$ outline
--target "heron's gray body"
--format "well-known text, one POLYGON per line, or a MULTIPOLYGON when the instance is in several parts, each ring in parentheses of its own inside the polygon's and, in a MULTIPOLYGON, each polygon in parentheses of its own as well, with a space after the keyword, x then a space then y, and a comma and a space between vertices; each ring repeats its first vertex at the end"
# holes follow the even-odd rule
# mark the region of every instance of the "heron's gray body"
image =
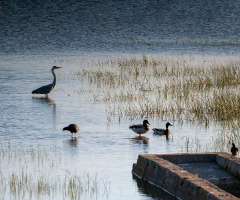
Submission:
POLYGON ((53 91, 56 85, 56 82, 55 84, 54 83, 44 86, 41 87, 31 92, 34 94, 48 94, 53 91))
POLYGON ((32 94, 45 94, 46 96, 47 98, 48 96, 48 94, 53 91, 56 85, 56 76, 54 72, 55 68, 56 69, 62 68, 60 67, 53 66, 51 70, 53 75, 54 79, 52 83, 41 87, 37 89, 32 91, 32 94))

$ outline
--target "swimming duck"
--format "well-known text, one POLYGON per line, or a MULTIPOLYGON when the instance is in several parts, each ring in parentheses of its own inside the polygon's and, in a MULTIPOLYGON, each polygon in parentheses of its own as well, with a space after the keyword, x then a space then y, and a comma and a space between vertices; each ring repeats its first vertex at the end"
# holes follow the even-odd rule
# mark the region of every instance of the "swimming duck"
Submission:
POLYGON ((237 155, 238 149, 235 144, 236 143, 232 143, 232 146, 231 151, 233 156, 237 155))
POLYGON ((75 139, 76 137, 76 133, 78 132, 79 128, 77 124, 71 124, 68 126, 63 128, 63 131, 66 130, 70 131, 72 134, 72 139, 73 137, 73 133, 75 133, 75 139))
POLYGON ((149 125, 151 124, 147 121, 149 120, 145 120, 144 119, 143 124, 133 125, 128 128, 132 130, 136 133, 139 134, 140 137, 142 133, 143 134, 144 134, 150 130, 148 129, 150 129, 148 125, 149 125))
POLYGON ((168 128, 170 126, 174 126, 168 122, 166 124, 166 129, 161 129, 155 128, 151 129, 154 131, 154 134, 165 135, 166 135, 167 140, 169 137, 170 132, 168 128))

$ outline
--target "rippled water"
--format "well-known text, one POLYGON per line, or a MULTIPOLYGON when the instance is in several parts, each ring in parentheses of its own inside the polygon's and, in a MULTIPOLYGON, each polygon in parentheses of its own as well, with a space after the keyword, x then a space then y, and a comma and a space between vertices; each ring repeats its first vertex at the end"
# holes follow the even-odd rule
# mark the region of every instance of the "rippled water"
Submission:
MULTIPOLYGON (((200 147, 205 150, 214 151, 212 147, 207 146, 214 138, 221 128, 212 124, 207 128, 201 126, 193 125, 187 121, 180 122, 174 121, 171 130, 171 138, 168 142, 164 137, 158 137, 149 132, 144 140, 137 140, 133 138, 137 135, 127 128, 132 124, 142 123, 142 119, 131 120, 123 118, 119 121, 118 115, 107 118, 105 103, 94 102, 87 92, 82 91, 86 85, 80 79, 76 72, 80 70, 82 63, 89 63, 93 60, 104 60, 143 54, 166 55, 195 54, 203 57, 207 54, 228 59, 231 56, 239 55, 239 25, 238 15, 240 8, 240 2, 214 1, 199 1, 195 2, 179 1, 139 1, 128 3, 105 1, 43 1, 39 2, 3 1, 0 7, 0 14, 2 19, 0 23, 0 37, 1 43, 0 54, 0 122, 0 143, 1 147, 7 147, 10 139, 10 149, 19 148, 43 148, 51 155, 55 152, 60 153, 62 162, 56 174, 65 174, 67 170, 74 174, 80 174, 84 172, 92 174, 97 173, 100 178, 109 181, 110 189, 108 194, 85 197, 91 199, 152 199, 157 196, 154 189, 149 190, 147 186, 137 182, 132 178, 131 169, 139 154, 158 153, 176 153, 193 151, 200 147), (42 85, 51 83, 52 77, 50 70, 53 65, 62 66, 62 69, 56 70, 57 78, 57 87, 47 100, 40 95, 32 95, 31 91, 42 85), (80 127, 77 144, 69 142, 70 133, 62 132, 62 128, 71 123, 77 123, 80 127), (192 141, 193 146, 187 148, 187 137, 192 141)), ((150 118, 151 127, 164 127, 166 121, 150 118)), ((170 197, 158 195, 158 198, 168 199, 170 197)), ((10 194, 6 194, 4 199, 10 199, 10 194)), ((15 166, 4 173, 11 173, 15 166)))
POLYGON ((1 53, 39 53, 43 54, 61 52, 107 52, 140 53, 178 52, 179 53, 197 53, 226 54, 230 55, 239 52, 239 46, 240 42, 239 37, 240 21, 238 21, 240 9, 240 1, 231 2, 214 0, 215 1, 196 1, 192 2, 180 1, 169 1, 165 0, 157 1, 135 1, 131 2, 113 1, 66 1, 62 0, 56 1, 50 1, 46 0, 39 2, 29 1, 11 0, 1 2, 0 12, 1 18, 0 27, 1 53))
MULTIPOLYGON (((66 169, 73 174, 80 174, 84 172, 92 174, 98 173, 98 177, 107 179, 110 183, 110 192, 108 196, 98 196, 98 199, 151 199, 151 194, 147 195, 142 191, 142 187, 138 188, 131 174, 132 163, 136 162, 138 154, 159 153, 172 153, 187 152, 187 137, 194 141, 188 151, 196 151, 199 145, 194 143, 199 141, 199 144, 204 150, 211 139, 217 134, 217 130, 207 129, 206 128, 192 125, 186 121, 182 124, 176 121, 171 128, 172 135, 170 140, 166 141, 165 137, 154 136, 150 130, 142 140, 137 139, 136 134, 128 129, 129 125, 138 123, 142 123, 142 119, 132 121, 123 118, 120 122, 117 116, 111 116, 110 121, 106 113, 106 105, 103 103, 95 103, 87 92, 78 92, 85 87, 75 72, 78 71, 79 65, 86 57, 66 57, 68 61, 62 61, 63 57, 53 56, 1 56, 1 99, 0 110, 1 108, 0 142, 2 147, 8 146, 8 140, 10 140, 10 149, 14 149, 17 147, 38 149, 40 147, 44 149, 50 154, 56 152, 60 153, 62 162, 58 169, 60 170, 59 174, 64 175, 66 169), (57 78, 57 85, 55 90, 50 95, 49 99, 42 98, 41 95, 32 95, 31 91, 44 83, 48 83, 52 81, 52 77, 49 67, 53 65, 63 66, 64 68, 56 70, 57 78), (77 123, 80 127, 77 143, 70 142, 70 133, 66 132, 62 132, 62 128, 71 123, 77 123)), ((166 122, 161 120, 153 119, 148 119, 152 127, 164 127, 166 122)), ((209 152, 214 149, 208 148, 209 152)), ((12 174, 12 169, 8 173, 12 174)))

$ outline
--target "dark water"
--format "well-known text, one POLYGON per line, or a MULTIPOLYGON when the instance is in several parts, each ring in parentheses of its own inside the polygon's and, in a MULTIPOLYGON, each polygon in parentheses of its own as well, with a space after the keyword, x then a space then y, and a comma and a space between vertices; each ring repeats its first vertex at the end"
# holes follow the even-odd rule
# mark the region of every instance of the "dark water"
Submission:
MULTIPOLYGON (((96 103, 89 101, 89 93, 76 91, 85 87, 75 72, 80 70, 81 63, 90 62, 95 59, 114 59, 123 55, 127 56, 147 54, 175 55, 184 54, 208 55, 226 57, 232 56, 237 57, 240 51, 240 40, 239 36, 240 26, 239 14, 240 10, 240 1, 141 1, 54 1, 48 0, 38 1, 2 0, 0 4, 0 111, 0 147, 6 147, 9 139, 12 147, 36 148, 40 146, 50 152, 60 152, 62 163, 55 175, 64 175, 66 170, 76 174, 86 172, 93 174, 97 173, 100 178, 107 177, 110 182, 110 190, 108 195, 89 197, 85 199, 168 199, 172 197, 157 190, 146 184, 133 179, 131 173, 132 163, 136 162, 138 154, 157 153, 175 153, 186 152, 187 137, 194 143, 193 151, 200 142, 205 148, 217 132, 217 127, 210 125, 208 129, 192 125, 188 122, 173 122, 172 137, 168 142, 164 137, 156 137, 152 133, 146 134, 146 141, 133 138, 137 136, 127 128, 132 124, 141 123, 142 118, 133 122, 128 119, 121 119, 120 123, 117 116, 108 121, 106 115, 106 105, 100 102, 96 103), (54 65, 58 65, 64 68, 57 71, 57 85, 49 100, 31 94, 32 90, 52 81, 52 76, 49 70, 54 65), (62 128, 71 123, 76 123, 80 125, 79 142, 76 144, 68 143, 69 133, 62 132, 62 128)), ((153 127, 161 127, 167 122, 155 119, 148 119, 153 127)), ((20 171, 16 166, 6 166, 0 162, 0 170, 8 169, 10 176, 13 170, 20 171)), ((13 199, 12 195, 8 193, 0 198, 7 199, 13 199)), ((61 196, 50 199, 61 199, 61 196)), ((209 151, 215 150, 208 146, 209 151)))
POLYGON ((56 1, 46 0, 35 2, 36 1, 4 0, 0 2, 0 14, 1 18, 0 27, 0 36, 1 44, 0 53, 9 54, 15 53, 26 54, 72 53, 81 52, 111 52, 134 53, 152 53, 167 52, 190 53, 205 53, 220 54, 224 53, 229 55, 238 54, 240 43, 239 37, 240 25, 239 15, 240 11, 240 2, 236 1, 232 2, 215 0, 211 1, 207 0, 199 1, 169 1, 165 0, 157 1, 149 1, 145 0, 135 1, 66 1, 62 0, 56 1))

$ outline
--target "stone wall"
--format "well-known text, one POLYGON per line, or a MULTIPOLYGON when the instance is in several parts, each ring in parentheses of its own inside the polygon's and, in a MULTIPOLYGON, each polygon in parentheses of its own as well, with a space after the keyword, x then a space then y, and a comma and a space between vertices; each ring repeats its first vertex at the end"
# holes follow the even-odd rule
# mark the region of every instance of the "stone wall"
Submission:
MULTIPOLYGON (((137 163, 133 165, 132 173, 142 179, 154 185, 167 191, 173 195, 181 199, 188 200, 221 200, 219 199, 226 200, 238 200, 240 199, 230 194, 219 188, 215 185, 206 180, 200 178, 194 175, 183 169, 176 164, 179 164, 197 162, 217 162, 226 169, 230 169, 239 176, 239 170, 234 170, 240 166, 238 165, 235 166, 236 162, 234 162, 235 158, 229 159, 228 154, 220 153, 211 153, 207 154, 176 154, 154 155, 139 155, 137 163)), ((237 158, 237 165, 239 162, 237 158)))

